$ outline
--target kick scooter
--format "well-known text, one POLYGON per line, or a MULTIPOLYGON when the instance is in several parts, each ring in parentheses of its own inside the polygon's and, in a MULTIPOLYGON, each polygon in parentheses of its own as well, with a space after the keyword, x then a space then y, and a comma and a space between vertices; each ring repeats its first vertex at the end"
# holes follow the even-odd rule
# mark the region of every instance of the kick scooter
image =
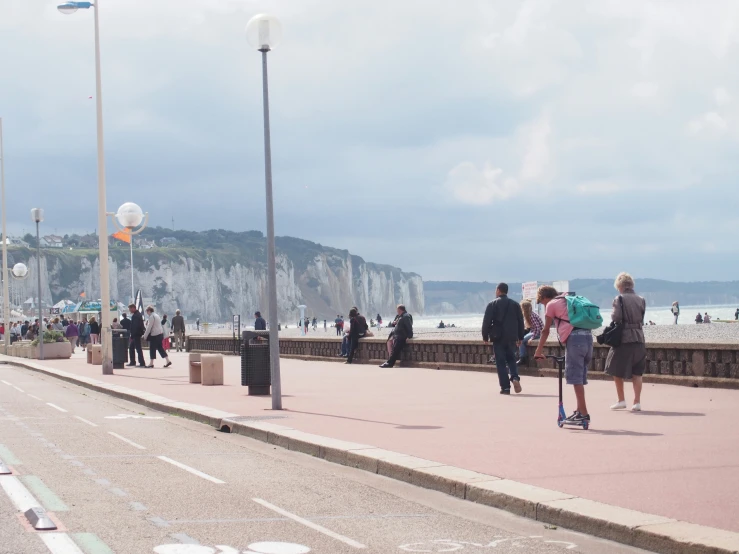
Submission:
POLYGON ((550 355, 546 357, 554 360, 558 367, 558 377, 559 399, 558 415, 557 424, 561 428, 565 425, 581 426, 585 431, 589 426, 589 421, 576 422, 578 423, 567 421, 563 401, 563 372, 565 361, 565 356, 556 356, 550 355))

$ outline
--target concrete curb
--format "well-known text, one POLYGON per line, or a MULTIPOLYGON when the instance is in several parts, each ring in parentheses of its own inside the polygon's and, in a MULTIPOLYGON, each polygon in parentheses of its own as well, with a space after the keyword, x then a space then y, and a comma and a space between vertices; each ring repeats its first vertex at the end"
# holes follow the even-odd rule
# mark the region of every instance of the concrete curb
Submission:
POLYGON ((134 403, 210 425, 220 430, 241 435, 290 450, 307 454, 334 463, 360 469, 478 503, 501 509, 548 524, 552 524, 633 546, 665 554, 739 554, 739 533, 699 525, 600 503, 561 492, 542 488, 362 444, 339 440, 303 432, 286 426, 260 421, 240 421, 238 415, 193 404, 178 402, 159 396, 46 367, 41 364, 1 355, 0 360, 134 403))

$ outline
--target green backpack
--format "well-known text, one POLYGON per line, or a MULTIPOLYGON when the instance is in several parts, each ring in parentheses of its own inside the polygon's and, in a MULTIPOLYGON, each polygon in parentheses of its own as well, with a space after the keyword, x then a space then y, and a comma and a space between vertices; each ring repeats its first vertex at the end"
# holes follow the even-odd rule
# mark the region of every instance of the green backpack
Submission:
POLYGON ((566 295, 564 297, 567 303, 569 323, 575 328, 592 330, 597 329, 603 326, 603 321, 599 307, 595 305, 586 298, 582 296, 574 296, 566 295))

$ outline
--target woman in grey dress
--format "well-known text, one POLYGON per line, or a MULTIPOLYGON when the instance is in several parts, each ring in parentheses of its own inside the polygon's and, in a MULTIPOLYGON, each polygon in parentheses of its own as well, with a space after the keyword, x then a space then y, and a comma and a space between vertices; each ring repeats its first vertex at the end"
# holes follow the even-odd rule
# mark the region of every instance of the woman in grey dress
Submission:
POLYGON ((624 385, 624 380, 633 379, 634 401, 631 411, 641 411, 642 376, 646 368, 646 351, 644 334, 642 329, 646 305, 645 299, 637 295, 634 290, 635 285, 633 277, 627 273, 620 273, 615 280, 614 286, 619 292, 619 296, 614 299, 613 304, 612 321, 624 324, 621 343, 618 347, 611 347, 606 362, 605 372, 614 378, 618 398, 618 402, 610 407, 613 411, 626 409, 627 405, 625 400, 624 385))

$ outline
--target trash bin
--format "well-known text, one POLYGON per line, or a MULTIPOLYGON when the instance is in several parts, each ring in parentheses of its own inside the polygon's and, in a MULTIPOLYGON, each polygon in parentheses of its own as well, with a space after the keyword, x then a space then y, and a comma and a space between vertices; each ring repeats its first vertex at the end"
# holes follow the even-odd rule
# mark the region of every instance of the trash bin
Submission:
POLYGON ((248 395, 269 395, 271 386, 271 374, 269 344, 269 331, 244 331, 242 335, 241 348, 241 385, 249 387, 248 395))
POLYGON ((112 347, 113 369, 123 369, 128 359, 128 354, 129 334, 127 330, 123 329, 112 329, 112 347))

